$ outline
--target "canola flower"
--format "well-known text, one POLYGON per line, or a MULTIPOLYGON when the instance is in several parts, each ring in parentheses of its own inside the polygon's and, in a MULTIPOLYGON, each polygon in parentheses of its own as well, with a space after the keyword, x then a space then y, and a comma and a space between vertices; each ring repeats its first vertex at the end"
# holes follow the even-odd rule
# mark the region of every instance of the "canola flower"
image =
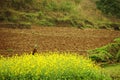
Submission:
POLYGON ((0 58, 0 80, 111 80, 111 78, 107 75, 104 72, 100 67, 94 64, 91 60, 81 56, 75 55, 69 53, 51 52, 47 52, 49 53, 45 53, 33 55, 27 55, 27 54, 20 56, 16 56, 9 58, 0 58))

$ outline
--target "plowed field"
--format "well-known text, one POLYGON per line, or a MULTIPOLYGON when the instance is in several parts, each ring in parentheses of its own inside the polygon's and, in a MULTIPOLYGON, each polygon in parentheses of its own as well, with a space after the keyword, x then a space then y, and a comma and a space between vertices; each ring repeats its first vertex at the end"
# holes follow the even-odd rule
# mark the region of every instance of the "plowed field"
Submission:
POLYGON ((97 48, 112 42, 115 38, 120 37, 120 31, 109 30, 91 29, 83 29, 83 30, 75 28, 63 27, 32 27, 32 29, 16 29, 4 28, 0 28, 0 54, 7 56, 15 55, 13 54, 16 53, 20 54, 24 52, 32 52, 33 50, 35 45, 37 45, 37 48, 38 52, 47 51, 64 51, 77 52, 82 54, 85 53, 86 50, 97 48))

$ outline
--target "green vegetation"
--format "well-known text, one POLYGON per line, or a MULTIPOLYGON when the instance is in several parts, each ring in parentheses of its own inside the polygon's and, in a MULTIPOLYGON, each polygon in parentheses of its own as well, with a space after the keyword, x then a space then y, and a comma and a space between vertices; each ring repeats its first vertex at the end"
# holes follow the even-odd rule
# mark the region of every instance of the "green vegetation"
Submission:
POLYGON ((113 43, 107 45, 100 48, 95 49, 93 50, 89 50, 88 53, 90 53, 89 57, 93 60, 97 61, 98 62, 105 62, 109 63, 113 62, 111 63, 116 62, 120 62, 120 41, 119 43, 120 38, 116 38, 118 39, 113 40, 117 42, 113 43))
POLYGON ((0 12, 1 16, 0 14, 0 21, 11 22, 17 23, 22 21, 23 22, 31 22, 33 25, 33 21, 35 25, 36 24, 47 26, 45 25, 50 26, 57 25, 61 24, 73 26, 76 26, 80 24, 81 19, 79 15, 78 4, 79 4, 81 0, 33 0, 29 1, 27 0, 23 0, 17 1, 19 0, 4 1, 2 0, 0 4, 1 4, 0 7, 1 11, 0 12))
POLYGON ((120 18, 120 0, 98 0, 97 3, 97 7, 101 10, 103 11, 101 12, 105 12, 103 13, 110 15, 108 16, 113 16, 113 15, 119 18, 120 18))
POLYGON ((48 53, 42 53, 39 55, 30 55, 16 56, 9 58, 5 58, 1 57, 0 60, 0 74, 1 78, 0 80, 111 80, 111 78, 107 75, 105 73, 101 67, 95 65, 92 61, 81 56, 69 54, 70 53, 62 53, 62 54, 58 52, 50 52, 48 53))
MULTIPOLYGON (((118 22, 115 17, 115 20, 117 21, 113 22, 99 11, 96 7, 96 0, 58 0, 20 0, 1 0, 0 3, 0 23, 5 23, 9 24, 14 23, 18 24, 24 22, 25 27, 28 22, 31 25, 29 26, 34 25, 51 26, 64 26, 62 27, 68 26, 66 27, 71 26, 79 28, 98 28, 105 29, 112 28, 116 30, 120 30, 120 26, 119 21, 118 22)), ((111 14, 116 16, 120 16, 119 13, 119 2, 118 0, 112 1, 113 0, 108 0, 102 1, 104 0, 98 0, 97 3, 98 8, 104 12, 104 13, 111 14)), ((14 26, 16 26, 15 24, 14 26)))
POLYGON ((97 64, 99 64, 106 70, 104 71, 111 75, 112 80, 120 80, 120 75, 119 77, 120 71, 120 63, 119 65, 120 59, 120 38, 116 38, 115 40, 114 38, 114 43, 111 43, 107 45, 100 48, 94 49, 95 50, 90 50, 88 51, 89 55, 89 56, 92 60, 97 62, 97 64))
POLYGON ((111 64, 113 65, 108 65, 104 66, 105 72, 108 72, 106 73, 110 74, 110 76, 111 76, 113 80, 120 80, 120 64, 111 64))
POLYGON ((120 23, 108 22, 102 22, 104 23, 100 23, 96 24, 98 25, 98 28, 103 29, 111 29, 116 30, 120 30, 120 23))

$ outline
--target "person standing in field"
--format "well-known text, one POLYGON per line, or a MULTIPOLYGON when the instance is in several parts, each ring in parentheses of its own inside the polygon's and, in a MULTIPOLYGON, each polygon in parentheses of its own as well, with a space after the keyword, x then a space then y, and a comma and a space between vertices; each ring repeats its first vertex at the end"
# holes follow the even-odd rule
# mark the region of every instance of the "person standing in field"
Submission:
POLYGON ((37 51, 37 45, 35 45, 33 50, 32 55, 34 55, 37 51))

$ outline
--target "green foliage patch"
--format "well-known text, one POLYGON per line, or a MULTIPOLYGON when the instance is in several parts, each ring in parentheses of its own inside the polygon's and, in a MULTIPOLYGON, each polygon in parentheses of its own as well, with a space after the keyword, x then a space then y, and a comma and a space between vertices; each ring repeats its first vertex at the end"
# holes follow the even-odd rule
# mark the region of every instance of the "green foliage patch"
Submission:
POLYGON ((97 6, 102 12, 111 16, 111 15, 118 16, 116 17, 120 18, 120 0, 98 0, 97 2, 97 6))
POLYGON ((119 40, 120 38, 116 38, 118 39, 113 40, 117 42, 113 43, 107 45, 100 48, 94 49, 95 50, 90 50, 88 51, 89 55, 89 57, 93 60, 97 61, 98 62, 106 62, 110 63, 113 62, 111 63, 116 62, 120 62, 120 44, 119 40))
POLYGON ((119 76, 120 72, 120 64, 111 64, 113 65, 109 64, 111 65, 107 65, 103 67, 105 69, 105 73, 106 71, 109 75, 110 73, 110 77, 111 76, 113 80, 120 80, 120 74, 119 76))

